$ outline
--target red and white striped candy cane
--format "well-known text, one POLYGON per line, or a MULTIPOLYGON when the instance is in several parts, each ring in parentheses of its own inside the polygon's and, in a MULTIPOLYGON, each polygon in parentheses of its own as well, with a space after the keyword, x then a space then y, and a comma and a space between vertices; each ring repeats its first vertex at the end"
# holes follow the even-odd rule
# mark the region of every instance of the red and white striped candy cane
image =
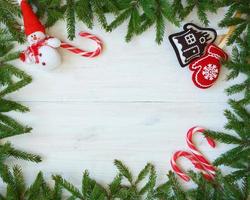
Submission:
MULTIPOLYGON (((209 162, 197 148, 194 144, 192 140, 194 134, 199 133, 204 133, 205 129, 197 126, 192 128, 187 132, 186 140, 187 144, 191 150, 192 152, 201 163, 207 171, 208 170, 211 174, 215 175, 216 168, 209 162)), ((215 146, 215 141, 212 139, 206 136, 205 137, 210 146, 214 148, 215 146)))
POLYGON ((63 42, 61 43, 61 47, 70 51, 81 56, 88 57, 96 57, 101 53, 103 48, 103 44, 101 40, 98 37, 86 32, 81 32, 80 31, 79 36, 87 38, 92 40, 96 42, 97 46, 96 50, 94 51, 86 51, 78 48, 65 42, 63 42))
POLYGON ((183 179, 183 180, 188 181, 190 180, 190 178, 187 174, 183 172, 177 164, 177 159, 181 157, 184 157, 190 160, 195 167, 196 168, 201 171, 205 179, 206 178, 207 180, 211 180, 215 177, 209 173, 208 172, 195 156, 190 152, 184 151, 177 151, 177 153, 176 151, 172 157, 171 161, 171 165, 175 173, 183 179))

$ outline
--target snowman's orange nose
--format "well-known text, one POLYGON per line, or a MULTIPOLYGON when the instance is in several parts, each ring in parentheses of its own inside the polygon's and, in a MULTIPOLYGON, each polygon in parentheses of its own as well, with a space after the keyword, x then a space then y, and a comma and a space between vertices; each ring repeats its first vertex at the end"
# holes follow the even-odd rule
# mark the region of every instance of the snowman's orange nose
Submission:
POLYGON ((33 40, 37 40, 37 37, 35 36, 34 35, 33 40))

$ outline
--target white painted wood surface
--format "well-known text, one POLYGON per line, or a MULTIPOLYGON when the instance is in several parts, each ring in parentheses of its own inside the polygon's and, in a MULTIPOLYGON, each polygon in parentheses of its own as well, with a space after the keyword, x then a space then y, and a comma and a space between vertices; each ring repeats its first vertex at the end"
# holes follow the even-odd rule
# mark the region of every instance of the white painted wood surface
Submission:
MULTIPOLYGON (((222 130, 225 120, 223 110, 228 107, 226 103, 227 98, 223 90, 231 84, 225 81, 227 71, 223 67, 220 78, 215 86, 207 90, 201 90, 195 87, 191 80, 191 74, 188 68, 181 68, 178 63, 173 50, 166 36, 164 42, 159 47, 154 41, 155 33, 153 28, 128 44, 124 42, 126 24, 111 33, 107 33, 98 27, 90 31, 102 38, 105 44, 105 50, 100 57, 93 59, 83 58, 60 49, 64 61, 63 65, 54 71, 44 72, 29 66, 25 66, 19 61, 15 63, 34 77, 33 83, 10 97, 30 107, 31 112, 24 114, 11 113, 12 116, 34 128, 31 134, 19 136, 10 139, 16 147, 39 154, 43 157, 43 162, 39 164, 24 162, 16 162, 22 164, 28 184, 32 181, 38 171, 42 170, 47 178, 56 173, 62 175, 75 184, 80 184, 82 171, 88 169, 92 177, 103 183, 109 183, 117 172, 112 163, 114 159, 122 159, 136 174, 148 162, 155 164, 158 175, 158 182, 166 180, 165 174, 170 168, 170 158, 174 151, 188 148, 185 142, 186 131, 194 125, 199 125, 216 130, 222 130)), ((198 137, 197 141, 206 156, 211 160, 230 147, 221 144, 215 149, 211 149, 202 137, 198 137)), ((65 22, 60 22, 49 30, 50 35, 66 40, 65 22)), ((212 20, 211 27, 217 28, 216 24, 223 17, 223 10, 214 15, 209 16, 212 20)), ((92 48, 92 43, 78 37, 73 43, 85 48, 92 48)), ((168 34, 182 29, 168 24, 166 28, 168 34)), ((200 24, 197 18, 190 16, 187 22, 191 21, 200 24)), ((78 31, 87 29, 80 22, 77 26, 78 31)), ((17 161, 10 161, 11 164, 17 161)))

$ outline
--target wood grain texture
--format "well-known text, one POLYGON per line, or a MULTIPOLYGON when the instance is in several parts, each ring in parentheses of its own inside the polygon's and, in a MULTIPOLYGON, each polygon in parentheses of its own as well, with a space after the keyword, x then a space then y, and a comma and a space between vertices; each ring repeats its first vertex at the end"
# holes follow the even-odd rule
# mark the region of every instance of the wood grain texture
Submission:
MULTIPOLYGON (((56 173, 62 174, 66 178, 76 184, 80 184, 81 172, 88 168, 92 176, 102 183, 108 183, 114 176, 116 171, 112 163, 114 159, 121 159, 131 167, 136 174, 147 162, 155 163, 159 176, 158 181, 162 182, 165 178, 165 174, 170 168, 170 157, 175 150, 188 149, 185 140, 186 131, 193 126, 197 125, 216 130, 221 130, 226 120, 223 115, 223 111, 227 106, 227 98, 223 90, 231 84, 225 81, 227 72, 224 68, 216 85, 209 90, 201 90, 195 87, 191 80, 191 74, 188 68, 181 68, 167 39, 159 47, 154 41, 154 30, 152 29, 130 43, 125 43, 123 38, 127 26, 123 25, 112 33, 106 33, 96 26, 91 32, 102 38, 105 44, 105 51, 100 57, 93 59, 83 58, 61 49, 61 53, 64 61, 61 67, 51 72, 44 72, 34 67, 22 65, 18 60, 17 65, 32 75, 34 80, 31 84, 20 91, 10 96, 10 98, 19 100, 24 104, 30 107, 31 112, 26 114, 9 114, 34 128, 31 134, 15 137, 10 139, 16 147, 42 155, 44 161, 40 164, 35 164, 24 162, 18 162, 23 168, 29 184, 39 170, 45 171, 46 178, 56 173)), ((230 147, 219 144, 217 149, 210 149, 202 137, 197 137, 198 143, 207 157, 212 160, 218 155, 230 147)), ((49 30, 50 34, 66 40, 65 23, 61 22, 49 30)), ((91 49, 92 42, 78 38, 71 43, 91 49)), ((215 28, 217 23, 223 14, 222 10, 216 15, 209 16, 214 19, 211 26, 215 28)), ((168 24, 168 34, 181 29, 168 24)), ((80 22, 77 30, 87 30, 80 22)), ((193 19, 194 24, 199 21, 191 16, 187 21, 193 19)), ((10 163, 17 163, 11 160, 10 163)))

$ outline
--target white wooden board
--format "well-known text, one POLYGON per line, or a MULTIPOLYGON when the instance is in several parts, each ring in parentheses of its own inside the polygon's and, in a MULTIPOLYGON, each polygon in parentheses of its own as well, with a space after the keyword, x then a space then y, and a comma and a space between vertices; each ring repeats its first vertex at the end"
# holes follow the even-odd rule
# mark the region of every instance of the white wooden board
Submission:
MULTIPOLYGON (((39 170, 43 171, 48 179, 53 173, 61 174, 75 184, 80 184, 81 174, 84 169, 89 169, 91 176, 102 183, 108 183, 117 172, 112 163, 114 159, 120 159, 129 165, 136 174, 148 162, 152 162, 156 167, 159 176, 157 181, 164 182, 166 173, 170 168, 169 160, 174 151, 188 148, 185 142, 186 131, 194 125, 199 125, 216 130, 222 130, 225 120, 223 110, 228 107, 226 103, 227 98, 223 90, 231 84, 224 80, 228 71, 223 69, 220 78, 215 86, 207 90, 201 90, 195 87, 191 80, 191 74, 188 68, 181 68, 178 63, 173 50, 166 37, 162 45, 158 46, 154 41, 155 33, 153 28, 128 44, 124 42, 126 24, 111 33, 107 33, 97 26, 91 32, 101 37, 105 44, 105 50, 100 57, 93 59, 83 58, 63 50, 60 50, 64 60, 63 65, 54 71, 44 72, 16 61, 16 64, 33 76, 33 83, 9 97, 18 100, 30 107, 31 112, 24 114, 11 113, 11 115, 34 128, 31 134, 15 137, 10 139, 16 147, 42 155, 44 161, 38 165, 26 162, 16 162, 22 164, 28 184, 32 181, 39 170)), ((197 140, 206 156, 212 160, 218 155, 230 147, 219 144, 217 149, 211 149, 203 138, 199 136, 197 140)), ((65 22, 60 22, 49 30, 50 34, 66 41, 65 22)), ((90 42, 78 37, 73 43, 88 48, 94 47, 90 42)), ((223 16, 223 10, 216 15, 211 15, 212 22, 211 26, 215 28, 217 23, 223 16)), ((181 29, 168 24, 167 29, 168 35, 181 29)), ((190 16, 187 22, 191 20, 199 25, 198 18, 190 16)), ((80 22, 77 26, 78 31, 87 29, 80 22)), ((10 163, 17 163, 11 159, 10 163)))

